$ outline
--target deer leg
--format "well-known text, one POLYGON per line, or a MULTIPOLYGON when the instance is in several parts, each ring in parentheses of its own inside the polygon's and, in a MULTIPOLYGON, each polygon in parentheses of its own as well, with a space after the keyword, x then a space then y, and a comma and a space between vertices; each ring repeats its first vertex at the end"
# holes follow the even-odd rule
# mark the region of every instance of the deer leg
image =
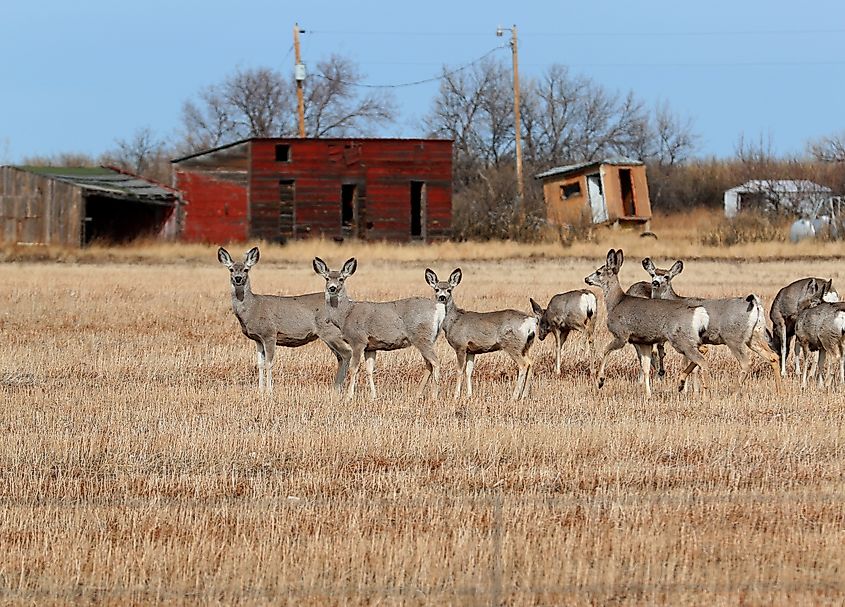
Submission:
POLYGON ((265 361, 264 361, 266 381, 266 390, 268 394, 273 394, 273 381, 272 374, 274 358, 276 347, 275 339, 270 339, 264 343, 264 353, 265 361))
POLYGON ((780 342, 780 371, 781 377, 786 377, 786 364, 787 356, 786 333, 785 325, 778 325, 777 327, 773 327, 773 331, 777 331, 780 342))
POLYGON ((617 337, 613 337, 615 338, 606 346, 600 365, 598 373, 597 387, 600 389, 604 384, 605 380, 605 376, 604 376, 607 359, 611 352, 623 348, 627 343, 627 341, 617 337))
POLYGON ((256 361, 258 372, 258 389, 259 393, 263 393, 265 388, 264 375, 264 363, 265 359, 264 354, 264 348, 263 343, 259 340, 255 340, 256 350, 256 361))
POLYGON ((692 345, 688 347, 683 345, 677 345, 673 343, 673 346, 691 362, 682 370, 679 388, 679 392, 683 391, 686 384, 686 381, 690 374, 698 367, 700 368, 700 380, 702 389, 707 389, 707 384, 704 375, 704 366, 705 360, 700 350, 699 346, 692 345))
POLYGON ((463 379, 465 373, 467 354, 465 350, 461 349, 456 349, 457 373, 457 377, 456 388, 454 394, 454 399, 456 400, 460 399, 463 379))
POLYGON ((348 373, 349 382, 348 383, 346 396, 347 400, 352 400, 354 396, 358 371, 364 354, 364 345, 353 347, 353 350, 348 373))
POLYGON ((741 344, 738 346, 728 345, 728 348, 739 363, 741 368, 741 372, 737 383, 734 390, 734 395, 738 394, 743 384, 746 380, 750 372, 750 361, 749 350, 745 344, 741 344))
POLYGON ((342 390, 343 383, 346 377, 352 353, 352 348, 342 338, 338 332, 336 335, 322 337, 327 345, 332 351, 337 359, 338 367, 333 384, 335 390, 339 392, 342 390))
POLYGON ((564 345, 568 338, 570 333, 570 329, 566 329, 562 330, 559 330, 560 336, 557 341, 556 364, 556 373, 559 375, 561 372, 561 368, 562 352, 564 345))
POLYGON ((514 391, 512 394, 512 400, 516 401, 522 398, 524 393, 528 372, 531 366, 531 360, 526 356, 519 353, 514 353, 508 352, 517 365, 519 369, 514 391))
POLYGON ((588 358, 590 375, 592 375, 594 370, 595 354, 594 339, 595 319, 595 315, 588 319, 585 324, 586 328, 588 348, 588 358))
MULTIPOLYGON (((796 377, 801 375, 801 357, 798 355, 794 355, 794 368, 796 377)), ((806 365, 807 363, 805 360, 804 364, 806 365)), ((796 343, 797 341, 797 336, 796 338, 796 343)))
POLYGON ((824 348, 820 346, 818 353, 818 360, 816 374, 816 379, 817 385, 821 388, 825 387, 825 379, 827 362, 826 357, 826 353, 824 348))
POLYGON ((810 367, 811 357, 810 359, 809 344, 801 344, 797 339, 795 346, 796 350, 800 348, 802 349, 806 363, 804 366, 804 372, 801 377, 801 389, 806 388, 807 380, 807 375, 810 367))
POLYGON ((439 359, 433 345, 429 343, 418 344, 417 347, 425 361, 426 367, 426 371, 424 376, 419 385, 417 395, 421 397, 425 388, 433 377, 432 396, 437 400, 439 389, 439 359))
POLYGON ((376 358, 376 351, 365 351, 365 363, 370 394, 372 399, 377 399, 377 394, 374 382, 374 374, 376 358))
POLYGON ((749 346, 752 351, 756 353, 769 363, 773 371, 777 393, 781 394, 783 390, 781 377, 779 373, 779 363, 777 354, 771 349, 762 336, 758 333, 752 337, 749 346))
POLYGON ((468 398, 472 398, 472 377, 474 370, 474 364, 475 354, 468 353, 466 356, 466 366, 465 364, 466 382, 467 394, 468 398))
POLYGON ((652 344, 635 344, 640 364, 640 368, 644 378, 644 382, 646 398, 651 398, 650 371, 652 360, 653 347, 652 344))
POLYGON ((561 372, 561 351, 563 346, 563 342, 561 340, 561 332, 559 328, 555 327, 553 331, 555 339, 555 373, 559 375, 561 372))
POLYGON ((665 346, 664 342, 656 343, 657 357, 657 376, 662 379, 665 375, 664 359, 665 357, 665 346))

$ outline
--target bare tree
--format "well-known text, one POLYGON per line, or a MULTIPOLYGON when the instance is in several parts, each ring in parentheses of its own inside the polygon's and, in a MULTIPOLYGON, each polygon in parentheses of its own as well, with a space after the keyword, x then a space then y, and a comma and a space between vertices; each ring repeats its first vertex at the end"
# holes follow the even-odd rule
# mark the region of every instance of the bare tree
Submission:
MULTIPOLYGON (((200 90, 197 100, 188 100, 183 104, 179 151, 186 153, 217 146, 248 137, 282 137, 296 135, 296 101, 294 81, 273 69, 263 67, 251 69, 238 69, 221 82, 200 90)), ((336 54, 317 64, 316 74, 308 79, 305 86, 306 133, 310 136, 341 136, 351 134, 366 134, 376 127, 392 120, 394 112, 392 96, 376 93, 359 95, 356 90, 364 77, 352 62, 336 54)))
POLYGON ((100 159, 101 164, 113 165, 132 173, 149 177, 164 182, 169 179, 169 166, 167 150, 164 142, 156 136, 150 127, 142 127, 135 132, 130 139, 117 139, 115 149, 102 155, 100 159))
POLYGON ((845 130, 841 133, 822 137, 808 143, 808 153, 815 159, 821 162, 833 162, 838 163, 845 162, 845 130))

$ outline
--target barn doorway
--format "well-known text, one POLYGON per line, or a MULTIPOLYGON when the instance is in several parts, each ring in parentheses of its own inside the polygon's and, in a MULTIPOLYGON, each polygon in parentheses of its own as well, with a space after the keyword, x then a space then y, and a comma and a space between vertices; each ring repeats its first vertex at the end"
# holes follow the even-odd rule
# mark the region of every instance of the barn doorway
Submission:
POLYGON ((425 239, 425 232, 426 192, 426 186, 424 181, 410 181, 410 235, 412 239, 425 239))
POLYGON ((88 245, 95 242, 110 243, 123 243, 159 233, 172 212, 173 204, 157 204, 129 199, 121 199, 88 194, 85 198, 85 213, 83 225, 83 244, 88 245))
POLYGON ((605 223, 608 219, 607 207, 605 202, 600 173, 590 175, 586 175, 588 195, 590 204, 593 223, 605 223))
POLYGON ((295 180, 279 180, 279 231, 278 238, 280 242, 284 243, 288 239, 295 237, 295 180))
POLYGON ((623 207, 624 216, 633 217, 637 215, 635 198, 633 186, 631 169, 624 169, 619 169, 620 189, 623 207))
POLYGON ((357 238, 359 235, 358 231, 359 211, 359 200, 357 184, 342 184, 341 191, 341 236, 344 238, 357 238))

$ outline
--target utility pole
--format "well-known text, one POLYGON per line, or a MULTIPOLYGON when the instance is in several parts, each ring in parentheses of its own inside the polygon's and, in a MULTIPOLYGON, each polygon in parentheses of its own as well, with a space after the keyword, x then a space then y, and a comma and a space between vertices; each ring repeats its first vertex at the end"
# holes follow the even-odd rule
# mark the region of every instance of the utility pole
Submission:
POLYGON ((299 34, 305 32, 296 22, 293 29, 293 35, 295 54, 295 76, 297 92, 298 110, 298 127, 299 137, 304 138, 305 134, 304 107, 304 97, 303 88, 305 77, 305 67, 301 60, 299 34))
MULTIPOLYGON (((524 183, 521 132, 520 97, 518 65, 518 57, 517 26, 513 25, 509 30, 511 34, 510 45, 512 50, 513 72, 514 106, 515 149, 516 161, 517 189, 517 204, 518 220, 519 226, 524 225, 525 217, 524 183)), ((500 26, 497 30, 497 36, 501 37, 505 29, 500 26)))

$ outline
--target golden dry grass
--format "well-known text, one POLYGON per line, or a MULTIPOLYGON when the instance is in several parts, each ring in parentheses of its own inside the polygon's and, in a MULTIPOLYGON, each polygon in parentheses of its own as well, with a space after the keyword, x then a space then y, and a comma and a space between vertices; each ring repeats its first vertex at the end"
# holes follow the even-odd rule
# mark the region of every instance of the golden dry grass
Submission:
MULTIPOLYGON (((474 401, 453 403, 454 356, 443 340, 439 343, 445 370, 441 400, 416 401, 411 394, 423 367, 417 354, 407 350, 378 356, 377 401, 339 402, 329 394, 335 359, 318 343, 278 354, 274 398, 257 395, 253 345, 241 334, 229 307, 228 276, 208 247, 173 247, 165 258, 204 260, 140 264, 8 263, 0 265, 0 405, 2 480, 0 519, 0 602, 12 604, 129 603, 304 604, 625 604, 841 604, 845 595, 845 444, 843 390, 802 392, 791 380, 781 398, 773 395, 770 371, 761 364, 737 398, 730 392, 739 367, 721 347, 711 353, 713 389, 704 396, 674 392, 680 357, 667 356, 670 381, 657 384, 655 398, 643 401, 630 347, 610 360, 606 387, 594 390, 581 340, 572 339, 562 377, 553 376, 550 340, 534 346, 537 371, 530 399, 515 405, 507 400, 516 370, 503 354, 478 357, 474 401)), ((465 247, 338 249, 319 242, 269 250, 252 275, 255 292, 298 293, 323 287, 306 260, 317 252, 335 267, 354 250, 361 264, 348 286, 353 297, 379 299, 429 294, 418 258, 444 274, 460 263, 465 277, 455 297, 471 309, 528 308, 528 295, 545 302, 553 293, 580 287, 596 261, 533 258, 487 245, 475 256, 465 247), (373 261, 388 256, 406 263, 373 261)), ((693 262, 677 280, 678 292, 716 296, 754 291, 769 302, 779 286, 805 274, 843 278, 841 261, 693 262)), ((622 284, 646 277, 629 251, 622 284)), ((608 342, 602 310, 596 344, 608 342)))

